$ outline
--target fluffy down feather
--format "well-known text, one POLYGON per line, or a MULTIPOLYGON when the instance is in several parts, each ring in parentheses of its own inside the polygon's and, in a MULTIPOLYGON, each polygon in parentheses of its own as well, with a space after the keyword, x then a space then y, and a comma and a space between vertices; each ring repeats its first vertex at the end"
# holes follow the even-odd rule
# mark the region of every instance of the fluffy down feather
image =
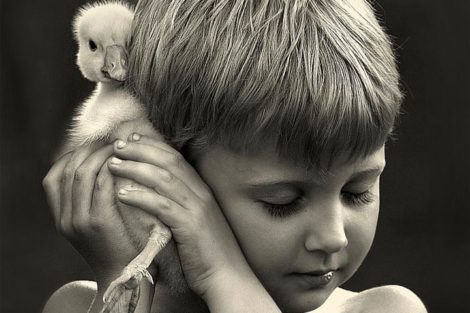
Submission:
MULTIPOLYGON (((61 150, 60 155, 74 150, 79 146, 92 144, 98 142, 111 142, 117 139, 126 139, 130 134, 135 132, 145 135, 163 139, 155 130, 147 118, 147 114, 143 105, 127 91, 123 88, 122 83, 125 79, 127 67, 127 46, 130 36, 133 13, 132 8, 120 1, 110 2, 103 1, 94 4, 83 6, 75 18, 73 24, 74 35, 79 47, 77 55, 77 64, 84 77, 97 84, 93 94, 79 106, 73 118, 64 147, 61 150)), ((144 277, 153 283, 152 277, 147 270, 157 254, 164 248, 171 238, 171 231, 155 217, 141 210, 129 207, 117 201, 118 208, 123 219, 130 219, 140 222, 144 229, 148 230, 148 242, 140 253, 122 272, 121 276, 111 283, 105 294, 103 312, 132 313, 136 307, 139 296, 140 282, 144 277)), ((115 191, 124 186, 129 185, 139 188, 137 183, 124 179, 116 179, 115 191)))

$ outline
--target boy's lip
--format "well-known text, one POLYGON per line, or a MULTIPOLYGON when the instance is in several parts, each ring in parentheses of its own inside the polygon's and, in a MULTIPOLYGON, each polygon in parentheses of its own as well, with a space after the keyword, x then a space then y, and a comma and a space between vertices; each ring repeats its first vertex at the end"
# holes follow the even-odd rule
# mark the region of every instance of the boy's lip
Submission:
POLYGON ((317 269, 309 271, 293 272, 293 274, 300 275, 305 275, 320 276, 324 275, 330 272, 336 272, 340 269, 337 267, 333 267, 335 268, 327 268, 317 269))
POLYGON ((321 288, 329 284, 333 280, 338 269, 321 269, 305 272, 295 272, 290 275, 298 282, 302 286, 308 289, 312 289, 321 288))
POLYGON ((320 270, 312 271, 304 273, 301 274, 304 274, 318 276, 326 275, 327 274, 331 272, 332 273, 336 272, 339 269, 327 269, 325 270, 320 270))

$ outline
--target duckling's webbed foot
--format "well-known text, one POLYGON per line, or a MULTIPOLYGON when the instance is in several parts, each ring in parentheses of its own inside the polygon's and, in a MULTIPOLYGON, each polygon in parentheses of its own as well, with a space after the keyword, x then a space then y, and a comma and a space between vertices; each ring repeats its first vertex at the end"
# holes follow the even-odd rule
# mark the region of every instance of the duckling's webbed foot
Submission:
POLYGON ((106 292, 103 299, 105 303, 101 313, 133 313, 136 307, 140 296, 140 281, 145 277, 149 282, 153 284, 153 279, 149 272, 144 268, 140 267, 137 265, 129 264, 118 278, 111 283, 106 292))
POLYGON ((153 229, 146 245, 139 255, 138 255, 125 267, 120 276, 111 283, 107 289, 103 297, 104 305, 101 313, 133 313, 137 305, 140 294, 140 283, 144 277, 152 284, 154 284, 152 276, 147 269, 150 265, 157 254, 164 248, 171 238, 171 232, 165 225, 158 223, 153 229))

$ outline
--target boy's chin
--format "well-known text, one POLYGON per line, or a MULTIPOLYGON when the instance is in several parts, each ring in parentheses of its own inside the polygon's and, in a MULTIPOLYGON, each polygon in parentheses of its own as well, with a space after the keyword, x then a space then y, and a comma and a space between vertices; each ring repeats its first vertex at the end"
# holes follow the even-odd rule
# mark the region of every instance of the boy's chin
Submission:
POLYGON ((332 293, 332 290, 329 288, 323 288, 321 289, 311 290, 301 291, 303 292, 290 293, 281 299, 275 299, 276 303, 280 308, 283 313, 300 313, 309 312, 317 309, 321 307, 332 293))

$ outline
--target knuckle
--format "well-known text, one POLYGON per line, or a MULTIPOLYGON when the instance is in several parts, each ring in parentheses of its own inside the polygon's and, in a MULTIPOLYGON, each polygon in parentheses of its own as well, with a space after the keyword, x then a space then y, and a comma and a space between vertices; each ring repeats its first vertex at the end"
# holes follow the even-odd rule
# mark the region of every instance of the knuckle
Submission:
POLYGON ((160 207, 165 210, 167 210, 171 209, 172 205, 171 201, 169 199, 163 198, 160 201, 160 207))
POLYGON ((103 177, 98 176, 96 180, 95 181, 95 190, 100 191, 102 191, 105 187, 106 183, 106 179, 103 177))
POLYGON ((161 170, 160 173, 161 179, 166 182, 170 182, 174 179, 174 175, 170 172, 165 170, 161 170))
POLYGON ((88 221, 82 218, 76 218, 72 220, 72 225, 75 231, 82 234, 87 232, 89 227, 89 225, 88 221))
POLYGON ((62 185, 66 183, 67 179, 66 175, 65 177, 65 171, 60 178, 60 182, 62 185))
POLYGON ((75 175, 75 170, 69 167, 66 167, 68 168, 64 168, 66 169, 64 170, 62 179, 66 181, 72 179, 75 175))
POLYGON ((176 167, 180 167, 183 163, 184 159, 182 155, 178 152, 174 152, 170 154, 169 159, 168 161, 170 166, 176 167))
POLYGON ((81 221, 78 219, 74 218, 72 221, 72 226, 74 230, 75 231, 80 232, 83 228, 82 221, 81 221))
POLYGON ((202 202, 207 204, 213 201, 213 196, 211 192, 207 190, 203 190, 205 191, 201 192, 200 196, 199 196, 202 202))
POLYGON ((59 232, 62 233, 66 228, 67 230, 67 227, 66 222, 64 218, 61 218, 59 222, 59 232))
POLYGON ((182 204, 184 205, 188 204, 190 198, 184 193, 181 193, 180 196, 182 204))
POLYGON ((42 180, 42 185, 44 190, 48 190, 50 188, 51 184, 51 180, 52 180, 50 176, 50 174, 47 174, 42 180))
POLYGON ((74 223, 74 228, 78 235, 84 235, 88 234, 90 228, 88 224, 83 222, 79 222, 75 224, 74 223))
POLYGON ((74 181, 79 182, 84 180, 87 174, 87 169, 82 167, 79 167, 76 171, 74 175, 74 181))
POLYGON ((65 237, 70 238, 68 237, 72 237, 73 231, 72 233, 71 225, 69 225, 69 223, 63 219, 61 219, 60 224, 59 222, 58 232, 65 237))

